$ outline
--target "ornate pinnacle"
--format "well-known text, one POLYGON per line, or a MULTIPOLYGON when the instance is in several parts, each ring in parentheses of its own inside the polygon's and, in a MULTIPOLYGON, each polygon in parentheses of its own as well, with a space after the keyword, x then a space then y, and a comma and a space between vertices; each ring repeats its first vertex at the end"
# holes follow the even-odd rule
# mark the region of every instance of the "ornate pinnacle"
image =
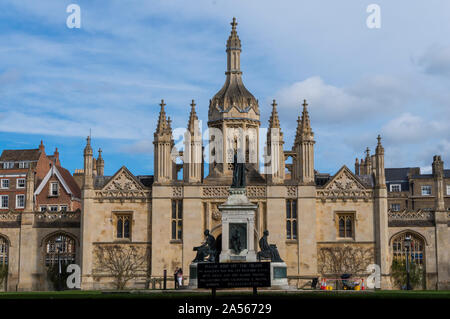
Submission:
POLYGON ((275 99, 274 99, 272 104, 272 112, 271 116, 269 120, 269 128, 280 128, 280 123, 277 110, 277 104, 275 99))
POLYGON ((166 115, 164 107, 167 104, 165 104, 163 99, 162 99, 160 104, 159 104, 161 108, 159 115, 157 126, 156 133, 161 133, 167 128, 167 124, 166 115))
POLYGON ((379 134, 377 137, 377 141, 376 154, 384 154, 384 149, 381 143, 381 137, 379 134))
POLYGON ((236 31, 236 26, 239 24, 236 22, 236 18, 234 16, 233 19, 231 23, 230 23, 232 27, 232 31, 236 31))
POLYGON ((188 125, 188 129, 191 134, 195 133, 194 132, 195 126, 195 122, 199 120, 198 119, 195 109, 195 107, 196 105, 194 100, 193 99, 191 105, 190 103, 191 108, 188 125))

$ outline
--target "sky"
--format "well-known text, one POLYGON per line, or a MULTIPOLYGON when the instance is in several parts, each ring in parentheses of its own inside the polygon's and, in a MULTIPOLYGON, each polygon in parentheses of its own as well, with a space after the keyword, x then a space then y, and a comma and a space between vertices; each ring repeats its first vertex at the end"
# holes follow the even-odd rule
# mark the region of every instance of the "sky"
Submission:
POLYGON ((287 150, 291 148, 303 98, 308 100, 312 128, 315 134, 315 168, 321 172, 334 174, 343 164, 353 169, 355 157, 363 158, 366 146, 374 151, 379 133, 382 137, 386 167, 420 166, 423 172, 429 172, 433 155, 440 154, 445 163, 450 163, 450 1, 361 0, 347 1, 323 0, 319 1, 213 0, 180 1, 176 0, 69 0, 0 0, 0 149, 37 148, 42 139, 49 155, 58 147, 62 164, 71 171, 83 167, 83 148, 90 133, 94 149, 102 148, 105 161, 105 175, 112 175, 124 164, 136 175, 153 174, 153 137, 162 98, 166 103, 166 112, 173 120, 172 127, 186 128, 192 99, 196 100, 198 116, 206 129, 209 99, 221 88, 225 80, 226 58, 225 48, 233 16, 238 20, 237 30, 242 43, 241 66, 245 85, 259 101, 262 127, 267 127, 272 99, 276 99, 287 150), (71 3, 80 6, 81 28, 68 28, 66 22, 69 15, 66 10, 71 3), (380 28, 368 28, 366 21, 370 14, 366 9, 372 3, 380 7, 380 28))

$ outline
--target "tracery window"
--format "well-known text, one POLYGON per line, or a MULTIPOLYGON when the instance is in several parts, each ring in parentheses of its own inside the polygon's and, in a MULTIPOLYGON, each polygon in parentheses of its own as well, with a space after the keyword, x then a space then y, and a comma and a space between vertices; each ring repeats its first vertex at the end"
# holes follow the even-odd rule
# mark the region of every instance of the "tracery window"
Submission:
POLYGON ((122 238, 129 239, 131 234, 131 215, 127 214, 122 214, 124 215, 117 215, 116 232, 116 237, 118 238, 122 238))
POLYGON ((407 252, 405 245, 405 237, 410 235, 411 241, 411 247, 409 252, 410 256, 410 260, 420 265, 424 264, 424 241, 418 236, 412 233, 405 232, 396 237, 393 241, 393 258, 400 260, 405 260, 407 252))
POLYGON ((45 265, 50 266, 54 265, 58 263, 58 258, 62 263, 66 264, 70 264, 75 262, 75 240, 71 237, 65 234, 57 234, 47 239, 45 247, 45 265))
POLYGON ((0 267, 5 266, 3 265, 8 265, 8 254, 9 248, 8 241, 2 236, 0 236, 0 267))
POLYGON ((337 214, 338 222, 338 233, 340 238, 353 238, 354 236, 354 214, 351 214, 345 213, 343 214, 337 214))
POLYGON ((172 240, 182 240, 182 225, 183 209, 182 204, 183 204, 182 200, 172 200, 172 213, 171 220, 172 236, 172 240))
POLYGON ((297 239, 297 200, 289 199, 287 200, 286 201, 286 229, 287 239, 297 239))

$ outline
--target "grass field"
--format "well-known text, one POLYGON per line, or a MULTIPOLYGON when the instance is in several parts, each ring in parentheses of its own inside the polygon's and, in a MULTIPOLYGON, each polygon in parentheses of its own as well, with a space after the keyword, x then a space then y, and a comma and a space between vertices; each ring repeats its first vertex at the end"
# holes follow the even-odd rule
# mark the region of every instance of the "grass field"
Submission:
MULTIPOLYGON (((172 299, 176 300, 187 299, 206 299, 211 298, 211 293, 204 291, 181 291, 167 290, 165 291, 157 290, 155 291, 125 291, 121 292, 107 291, 73 291, 51 292, 6 292, 0 293, 0 299, 172 299)), ((259 291, 257 298, 260 299, 450 299, 450 291, 333 291, 329 292, 323 291, 259 291)), ((254 298, 251 291, 217 291, 217 299, 237 299, 254 298)))

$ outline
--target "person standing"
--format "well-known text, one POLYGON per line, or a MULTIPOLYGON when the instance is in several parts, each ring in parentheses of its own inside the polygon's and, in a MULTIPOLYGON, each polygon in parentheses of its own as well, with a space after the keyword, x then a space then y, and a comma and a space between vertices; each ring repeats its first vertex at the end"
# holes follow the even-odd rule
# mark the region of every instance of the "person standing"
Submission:
POLYGON ((179 269, 176 269, 174 273, 174 288, 177 289, 178 287, 178 277, 179 269))
POLYGON ((177 272, 178 288, 181 288, 182 287, 183 273, 181 267, 177 272))

